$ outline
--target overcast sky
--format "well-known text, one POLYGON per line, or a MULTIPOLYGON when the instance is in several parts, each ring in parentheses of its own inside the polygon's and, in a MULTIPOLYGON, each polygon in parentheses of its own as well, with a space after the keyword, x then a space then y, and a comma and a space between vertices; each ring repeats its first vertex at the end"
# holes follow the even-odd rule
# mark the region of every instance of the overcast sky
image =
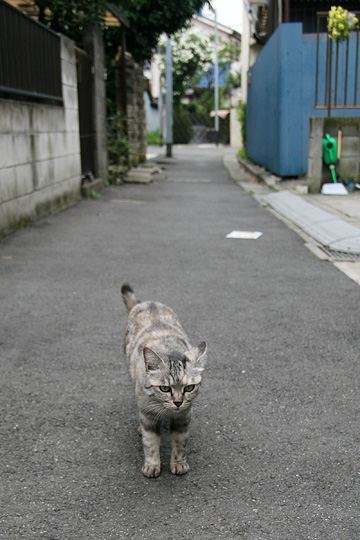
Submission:
MULTIPOLYGON (((218 21, 223 24, 228 26, 238 31, 241 31, 242 25, 242 12, 243 0, 211 0, 213 6, 217 11, 218 21)), ((210 9, 206 8, 202 11, 204 15, 210 18, 213 18, 213 13, 208 10, 210 9)))

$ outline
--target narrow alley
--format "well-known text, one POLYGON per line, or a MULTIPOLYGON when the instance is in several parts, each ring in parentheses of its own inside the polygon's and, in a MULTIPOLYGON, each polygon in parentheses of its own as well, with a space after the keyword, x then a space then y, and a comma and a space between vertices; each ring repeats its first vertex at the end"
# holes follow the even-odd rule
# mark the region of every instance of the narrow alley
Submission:
POLYGON ((7 539, 144 539, 171 538, 271 540, 307 539, 356 540, 360 531, 358 450, 359 446, 359 286, 331 265, 318 259, 305 247, 302 239, 241 189, 229 177, 222 163, 222 151, 211 147, 174 148, 176 159, 165 168, 168 178, 149 185, 125 185, 107 188, 98 199, 84 200, 67 211, 49 217, 4 239, 0 244, 1 376, 1 501, 0 538, 7 539), (208 341, 209 357, 200 396, 194 410, 189 453, 190 474, 175 478, 167 468, 169 446, 163 444, 164 466, 160 478, 151 481, 141 474, 142 455, 134 393, 121 345, 126 316, 119 288, 127 280, 141 298, 161 301, 174 308, 193 342, 208 341), (226 240, 225 235, 235 229, 264 232, 258 240, 226 240))

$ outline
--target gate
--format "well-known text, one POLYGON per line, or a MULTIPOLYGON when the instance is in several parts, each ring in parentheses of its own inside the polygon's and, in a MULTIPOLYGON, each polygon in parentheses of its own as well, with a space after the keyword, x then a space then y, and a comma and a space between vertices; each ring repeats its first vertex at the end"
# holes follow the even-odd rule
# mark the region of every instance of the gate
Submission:
POLYGON ((34 21, 17 9, 5 2, 0 0, 0 96, 12 99, 18 99, 36 101, 44 101, 60 105, 63 103, 62 96, 61 65, 60 60, 60 37, 49 29, 34 21))
POLYGON ((93 68, 92 61, 88 54, 80 49, 76 49, 77 71, 78 104, 79 108, 79 119, 80 141, 81 158, 82 176, 90 180, 96 176, 95 151, 95 135, 93 93, 93 68))

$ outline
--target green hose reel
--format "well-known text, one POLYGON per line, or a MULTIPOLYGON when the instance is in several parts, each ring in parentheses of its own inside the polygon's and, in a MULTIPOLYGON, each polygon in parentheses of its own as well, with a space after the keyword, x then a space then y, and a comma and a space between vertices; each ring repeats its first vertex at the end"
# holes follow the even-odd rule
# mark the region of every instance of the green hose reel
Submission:
POLYGON ((329 166, 330 170, 331 177, 333 182, 336 183, 336 178, 335 165, 337 161, 338 157, 337 141, 330 134, 326 134, 324 138, 322 143, 323 155, 323 160, 325 164, 329 166))

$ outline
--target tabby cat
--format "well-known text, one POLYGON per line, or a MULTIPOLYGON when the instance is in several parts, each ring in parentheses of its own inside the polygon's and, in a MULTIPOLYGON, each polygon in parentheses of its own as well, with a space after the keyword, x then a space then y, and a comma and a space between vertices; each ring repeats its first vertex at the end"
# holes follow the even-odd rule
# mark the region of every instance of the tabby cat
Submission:
POLYGON ((121 291, 128 313, 124 347, 130 366, 130 374, 135 383, 135 390, 140 419, 139 431, 141 431, 145 458, 142 473, 149 478, 158 477, 161 471, 160 456, 160 428, 162 420, 169 419, 172 447, 170 465, 170 469, 173 474, 181 475, 187 473, 189 469, 186 457, 186 446, 188 439, 192 402, 198 393, 205 364, 207 347, 205 342, 201 342, 197 347, 192 347, 173 310, 160 302, 140 302, 129 285, 123 284, 121 291))

